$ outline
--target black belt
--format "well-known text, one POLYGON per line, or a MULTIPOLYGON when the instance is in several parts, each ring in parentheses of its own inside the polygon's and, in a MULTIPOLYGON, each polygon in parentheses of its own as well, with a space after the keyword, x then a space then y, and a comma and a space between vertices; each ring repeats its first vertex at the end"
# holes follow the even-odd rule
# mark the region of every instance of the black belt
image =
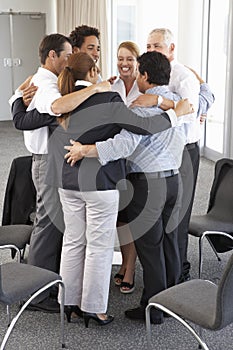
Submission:
POLYGON ((158 172, 144 173, 131 173, 129 174, 129 178, 138 180, 155 179, 164 178, 174 176, 178 174, 179 172, 179 171, 175 169, 176 170, 171 170, 158 172))
POLYGON ((32 154, 32 160, 38 160, 47 159, 48 158, 48 154, 32 154))
POLYGON ((193 149, 197 147, 198 147, 198 142, 193 143, 186 144, 186 146, 185 146, 187 150, 193 149))

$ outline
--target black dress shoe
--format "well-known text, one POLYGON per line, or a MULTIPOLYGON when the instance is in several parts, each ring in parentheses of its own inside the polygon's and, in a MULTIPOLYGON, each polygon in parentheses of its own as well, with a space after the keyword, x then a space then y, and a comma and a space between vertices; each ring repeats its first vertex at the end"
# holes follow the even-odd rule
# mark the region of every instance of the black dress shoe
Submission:
MULTIPOLYGON (((133 309, 129 309, 125 311, 125 314, 127 318, 138 320, 145 320, 145 307, 141 306, 138 307, 133 309)), ((156 324, 161 324, 164 322, 163 315, 160 311, 152 309, 150 319, 151 317, 151 323, 156 324)))
POLYGON ((127 318, 134 319, 145 320, 145 308, 141 306, 139 306, 139 307, 131 309, 129 309, 125 311, 125 315, 127 318))
POLYGON ((26 309, 32 311, 39 311, 49 313, 59 313, 60 311, 60 304, 55 300, 48 297, 47 298, 38 303, 32 304, 34 303, 30 303, 26 309))
POLYGON ((188 281, 192 278, 191 277, 189 273, 185 273, 187 274, 181 274, 180 278, 179 276, 178 284, 188 281))

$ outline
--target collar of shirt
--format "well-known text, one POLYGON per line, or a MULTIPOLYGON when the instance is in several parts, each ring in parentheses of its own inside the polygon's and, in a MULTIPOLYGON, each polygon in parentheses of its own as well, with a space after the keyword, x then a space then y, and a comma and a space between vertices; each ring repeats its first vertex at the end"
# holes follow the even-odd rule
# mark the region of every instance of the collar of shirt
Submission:
POLYGON ((111 90, 119 93, 121 97, 125 104, 129 107, 134 100, 141 94, 139 91, 136 80, 134 82, 132 87, 127 96, 126 95, 126 91, 125 86, 123 81, 119 76, 114 82, 112 85, 111 90))
MULTIPOLYGON (((37 73, 40 73, 37 75, 35 75, 35 81, 38 76, 41 81, 44 78, 48 78, 52 80, 57 82, 58 77, 56 77, 58 76, 49 70, 45 68, 41 67, 39 67, 37 73)), ((33 75, 31 82, 34 82, 34 77, 33 75)))
POLYGON ((171 68, 177 64, 178 64, 178 61, 176 59, 172 59, 174 60, 170 61, 171 68))
POLYGON ((170 89, 169 91, 168 85, 164 85, 162 86, 155 86, 146 90, 145 93, 147 94, 162 95, 162 96, 169 92, 169 94, 171 94, 170 89))
POLYGON ((87 87, 92 85, 92 83, 88 81, 82 80, 78 80, 75 82, 75 86, 87 86, 87 87))

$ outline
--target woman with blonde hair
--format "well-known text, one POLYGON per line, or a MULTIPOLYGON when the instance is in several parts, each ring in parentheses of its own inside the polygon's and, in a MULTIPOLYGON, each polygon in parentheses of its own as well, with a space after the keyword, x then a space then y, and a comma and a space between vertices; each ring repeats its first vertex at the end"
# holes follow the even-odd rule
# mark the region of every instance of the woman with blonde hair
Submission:
MULTIPOLYGON (((140 55, 140 51, 138 45, 131 41, 124 41, 118 46, 117 53, 117 66, 119 74, 119 78, 115 77, 116 81, 110 80, 113 82, 112 86, 112 90, 118 92, 128 108, 134 100, 141 94, 139 91, 136 80, 137 74, 137 59, 140 55)), ((124 203, 127 203, 126 192, 124 191, 120 193, 120 210, 118 217, 118 237, 119 239, 122 257, 122 263, 118 273, 115 274, 114 279, 115 284, 120 287, 121 293, 128 294, 133 292, 135 288, 134 280, 135 268, 135 264, 137 255, 133 240, 128 226, 125 212, 121 209, 125 206, 124 203)))
POLYGON ((140 55, 140 50, 136 43, 129 41, 124 41, 118 46, 117 53, 117 65, 119 76, 112 77, 110 80, 112 84, 112 91, 115 91, 119 93, 121 97, 125 104, 129 107, 132 102, 141 94, 139 91, 136 81, 137 73, 137 59, 140 55))

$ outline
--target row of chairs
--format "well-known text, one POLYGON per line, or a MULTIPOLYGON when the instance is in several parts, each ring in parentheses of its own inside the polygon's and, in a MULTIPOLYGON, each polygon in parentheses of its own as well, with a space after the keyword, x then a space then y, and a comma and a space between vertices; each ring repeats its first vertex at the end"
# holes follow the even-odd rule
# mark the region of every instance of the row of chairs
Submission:
POLYGON ((64 296, 65 290, 61 277, 57 274, 51 271, 27 264, 23 263, 26 246, 29 244, 33 226, 33 220, 35 215, 36 197, 36 193, 31 175, 32 156, 29 156, 15 158, 12 162, 6 188, 3 206, 2 226, 0 226, 0 250, 5 249, 10 249, 12 257, 18 259, 0 265, 0 302, 6 306, 7 314, 7 322, 8 326, 0 346, 0 350, 4 350, 8 341, 10 335, 16 323, 27 306, 41 293, 55 285, 60 285, 61 289, 61 302, 60 306, 61 328, 61 347, 65 349, 64 332, 64 296), (11 319, 10 306, 17 303, 22 304, 15 316, 11 319))
POLYGON ((0 265, 0 302, 6 306, 8 319, 8 327, 1 343, 0 350, 4 350, 10 335, 16 323, 23 312, 32 301, 41 293, 55 285, 60 285, 61 289, 61 301, 60 305, 61 327, 61 347, 65 349, 64 334, 64 298, 65 288, 61 278, 59 275, 51 271, 27 264, 21 263, 20 250, 15 246, 11 244, 6 245, 0 245, 0 249, 13 249, 17 253, 18 261, 6 262, 0 265), (10 306, 23 301, 23 304, 16 315, 11 320, 10 306))
POLYGON ((204 240, 208 241, 218 260, 220 261, 219 253, 223 253, 233 249, 233 160, 229 159, 221 159, 215 163, 215 175, 210 194, 208 209, 206 215, 192 215, 189 228, 189 234, 199 239, 199 266, 198 279, 194 279, 170 288, 152 297, 146 309, 146 324, 148 343, 148 349, 152 349, 153 345, 151 339, 150 311, 153 307, 163 311, 177 320, 195 337, 201 349, 210 350, 202 338, 202 328, 213 330, 220 330, 233 322, 233 253, 230 257, 218 285, 215 284, 208 280, 202 280, 203 258, 203 254, 204 240), (199 335, 194 329, 187 321, 187 320, 199 326, 199 335))
MULTIPOLYGON (((211 190, 208 210, 206 214, 201 216, 192 216, 190 224, 189 234, 199 238, 199 279, 174 287, 174 295, 172 289, 163 292, 152 298, 149 305, 146 313, 148 334, 150 334, 150 327, 148 314, 152 305, 159 308, 173 307, 172 301, 179 301, 173 296, 182 292, 188 294, 189 289, 203 287, 207 294, 210 293, 212 288, 213 298, 209 301, 214 302, 216 286, 208 283, 211 287, 206 287, 204 281, 200 281, 202 271, 203 255, 203 241, 206 237, 218 259, 220 261, 219 253, 233 249, 233 215, 232 211, 233 205, 233 160, 227 159, 220 159, 215 166, 215 175, 213 184, 211 190), (170 300, 168 304, 159 306, 158 298, 163 298, 163 293, 165 293, 165 299, 170 300)), ((16 322, 23 311, 31 301, 36 296, 44 290, 54 284, 59 284, 64 288, 60 276, 49 271, 25 264, 12 263, 1 265, 1 287, 4 279, 4 285, 7 285, 8 276, 15 274, 17 280, 17 275, 22 274, 17 286, 9 283, 9 289, 4 291, 0 288, 0 301, 7 305, 7 309, 9 312, 9 305, 25 298, 25 294, 30 295, 35 292, 38 293, 30 298, 23 306, 19 313, 11 322, 3 341, 0 350, 4 349, 7 340, 16 322), (22 281, 31 281, 28 276, 36 276, 29 285, 22 283, 22 281), (9 292, 10 297, 6 296, 9 292), (21 288, 25 285, 25 289, 21 288)), ((30 218, 34 207, 35 195, 33 190, 32 197, 27 216, 28 224, 14 223, 12 216, 9 222, 9 213, 14 211, 9 207, 8 198, 4 202, 3 224, 0 228, 0 246, 7 245, 12 248, 12 252, 18 251, 20 262, 23 258, 26 245, 29 244, 32 227, 30 224, 30 218)), ((23 168, 30 175, 31 156, 17 158, 13 161, 7 186, 8 196, 9 194, 9 189, 15 186, 12 181, 12 177, 22 161, 24 164, 23 168)), ((208 349, 207 347, 198 335, 194 335, 204 349, 208 349)), ((198 320, 188 315, 189 317, 184 313, 183 317, 187 318, 194 322, 198 323, 198 320)), ((64 309, 61 302, 61 322, 64 322, 64 309)), ((62 347, 64 347, 64 324, 62 324, 62 347)), ((184 294, 183 301, 188 300, 184 294)), ((232 269, 228 268, 228 270, 232 275, 232 269)), ((170 314, 175 313, 170 310, 170 314)), ((230 313, 233 314, 232 308, 230 313)))

